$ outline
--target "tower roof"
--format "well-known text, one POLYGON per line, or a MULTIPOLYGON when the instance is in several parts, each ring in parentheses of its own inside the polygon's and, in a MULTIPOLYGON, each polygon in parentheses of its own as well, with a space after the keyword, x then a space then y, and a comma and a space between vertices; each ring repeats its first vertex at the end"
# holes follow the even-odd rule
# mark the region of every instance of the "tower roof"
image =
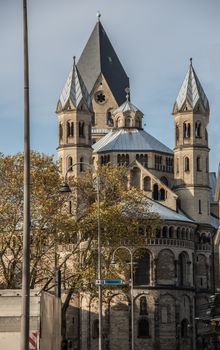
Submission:
POLYGON ((82 100, 88 109, 92 108, 91 107, 91 100, 89 94, 81 76, 74 62, 73 66, 69 74, 57 105, 61 107, 61 109, 65 109, 65 107, 68 101, 72 103, 75 108, 78 108, 82 100))
POLYGON ((130 111, 135 113, 138 112, 142 114, 144 114, 141 111, 128 100, 127 99, 124 103, 115 110, 113 112, 114 115, 118 113, 119 112, 126 112, 130 111))
POLYGON ((129 80, 119 59, 116 54, 112 45, 100 21, 98 21, 95 26, 93 31, 86 45, 78 62, 77 66, 79 70, 87 88, 88 92, 91 93, 98 78, 102 73, 106 80, 118 104, 121 105, 124 100, 124 92, 125 88, 129 86, 129 80))
POLYGON ((197 105, 198 101, 200 101, 205 111, 209 113, 209 103, 201 84, 196 74, 192 64, 192 59, 190 59, 190 63, 189 68, 186 75, 174 105, 174 110, 178 112, 179 110, 180 112, 182 108, 187 101, 191 107, 193 111, 196 105, 197 105))

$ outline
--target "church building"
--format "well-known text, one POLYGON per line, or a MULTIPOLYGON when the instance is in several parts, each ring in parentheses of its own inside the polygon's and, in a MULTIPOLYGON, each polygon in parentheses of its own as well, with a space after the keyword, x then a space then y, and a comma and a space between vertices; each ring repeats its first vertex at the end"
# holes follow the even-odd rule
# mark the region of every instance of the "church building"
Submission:
MULTIPOLYGON (((58 157, 64 174, 75 163, 83 163, 78 167, 73 167, 72 174, 78 177, 84 170, 83 162, 90 163, 95 167, 109 163, 123 165, 128 168, 130 184, 143 191, 151 203, 153 210, 159 214, 163 223, 161 229, 151 235, 147 234, 143 225, 142 234, 146 235, 146 251, 142 260, 142 273, 134 278, 134 338, 135 350, 185 350, 204 349, 212 340, 212 330, 208 329, 198 316, 200 308, 208 304, 208 297, 215 292, 214 242, 219 223, 219 213, 218 209, 219 191, 216 196, 216 175, 209 172, 209 159, 208 128, 210 112, 208 99, 196 72, 191 59, 181 87, 172 107, 174 133, 175 137, 173 150, 143 129, 143 112, 133 104, 129 91, 129 79, 115 51, 99 18, 78 61, 74 62, 57 104, 58 130, 58 157)), ((117 289, 103 305, 103 350, 126 350, 131 348, 130 296, 117 289)), ((70 350, 98 350, 98 325, 97 300, 88 296, 82 296, 79 301, 79 311, 69 332, 70 350)))

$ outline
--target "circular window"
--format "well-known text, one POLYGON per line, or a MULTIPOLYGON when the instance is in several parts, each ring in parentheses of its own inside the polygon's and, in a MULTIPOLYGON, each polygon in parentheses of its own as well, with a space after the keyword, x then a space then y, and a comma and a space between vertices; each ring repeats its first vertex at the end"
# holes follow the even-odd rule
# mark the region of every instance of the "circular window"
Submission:
POLYGON ((98 91, 95 95, 95 101, 100 104, 104 104, 106 101, 106 97, 104 93, 102 92, 104 91, 98 91))

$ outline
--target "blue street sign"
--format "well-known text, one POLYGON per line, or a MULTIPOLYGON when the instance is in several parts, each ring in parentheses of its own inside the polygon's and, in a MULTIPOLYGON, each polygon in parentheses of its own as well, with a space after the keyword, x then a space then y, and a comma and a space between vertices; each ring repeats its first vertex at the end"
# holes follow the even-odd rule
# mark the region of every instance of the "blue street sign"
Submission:
POLYGON ((97 285, 123 285, 124 283, 124 281, 119 279, 117 280, 96 280, 95 283, 97 285))

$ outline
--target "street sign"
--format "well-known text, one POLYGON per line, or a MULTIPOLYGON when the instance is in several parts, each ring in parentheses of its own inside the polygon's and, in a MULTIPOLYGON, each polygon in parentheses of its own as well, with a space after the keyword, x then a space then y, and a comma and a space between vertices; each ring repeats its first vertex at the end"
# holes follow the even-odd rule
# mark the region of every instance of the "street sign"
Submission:
POLYGON ((117 280, 96 280, 95 283, 97 285, 121 285, 125 284, 123 280, 119 279, 117 280))

